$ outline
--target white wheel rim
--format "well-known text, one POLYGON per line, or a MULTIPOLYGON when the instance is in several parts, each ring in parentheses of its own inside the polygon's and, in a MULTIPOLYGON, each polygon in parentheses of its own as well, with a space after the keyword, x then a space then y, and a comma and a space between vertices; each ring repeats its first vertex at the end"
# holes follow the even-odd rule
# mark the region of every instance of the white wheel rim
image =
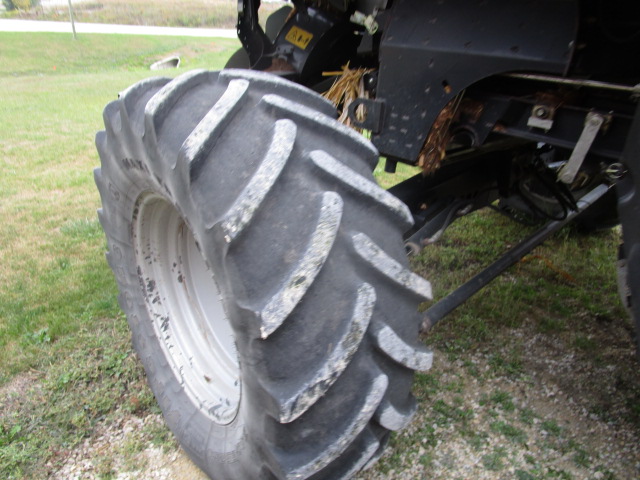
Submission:
POLYGON ((157 194, 146 194, 139 198, 133 232, 138 270, 146 304, 158 342, 175 375, 193 404, 218 424, 227 425, 235 419, 239 406, 241 394, 240 372, 234 336, 215 278, 201 254, 191 230, 171 203, 157 194))

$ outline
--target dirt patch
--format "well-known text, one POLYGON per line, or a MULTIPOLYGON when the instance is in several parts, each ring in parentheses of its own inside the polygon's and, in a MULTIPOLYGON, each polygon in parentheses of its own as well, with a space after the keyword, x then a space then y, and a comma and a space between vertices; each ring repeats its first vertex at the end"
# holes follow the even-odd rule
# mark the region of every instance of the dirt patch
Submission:
MULTIPOLYGON (((577 349, 570 333, 551 335, 537 333, 530 327, 504 331, 505 347, 492 352, 476 352, 463 355, 438 350, 432 374, 418 376, 415 389, 420 409, 412 423, 405 431, 395 435, 377 465, 357 476, 357 480, 377 480, 426 478, 447 480, 459 478, 488 479, 621 479, 640 478, 640 420, 638 416, 640 375, 634 355, 634 346, 625 323, 621 320, 601 327, 608 333, 589 343, 588 338, 582 341, 587 348, 577 349)), ((176 480, 185 478, 203 480, 207 478, 170 439, 161 446, 152 446, 153 438, 165 428, 159 414, 143 418, 129 417, 113 425, 105 425, 71 454, 52 478, 59 479, 135 478, 176 480)))
POLYGON ((101 425, 92 437, 87 439, 77 448, 70 453, 62 464, 56 468, 50 478, 57 480, 95 480, 105 478, 112 478, 120 480, 131 480, 140 478, 164 480, 181 479, 206 480, 207 478, 188 458, 180 448, 171 441, 165 442, 161 445, 154 445, 154 436, 165 431, 164 423, 159 415, 149 415, 145 417, 128 416, 113 424, 101 425))
POLYGON ((9 423, 9 416, 14 415, 21 410, 21 408, 26 402, 29 396, 37 395, 41 387, 38 381, 38 375, 32 371, 18 375, 13 378, 6 384, 0 387, 0 424, 9 423))
POLYGON ((572 334, 547 335, 536 333, 529 327, 507 331, 504 336, 510 340, 503 351, 455 355, 439 352, 433 373, 418 379, 416 392, 420 402, 419 412, 409 428, 392 439, 390 447, 374 470, 358 475, 359 480, 432 478, 437 479, 471 478, 478 479, 621 479, 640 478, 640 423, 638 413, 640 402, 640 380, 633 341, 621 320, 616 326, 607 326, 610 334, 582 341, 586 349, 576 349, 572 334))

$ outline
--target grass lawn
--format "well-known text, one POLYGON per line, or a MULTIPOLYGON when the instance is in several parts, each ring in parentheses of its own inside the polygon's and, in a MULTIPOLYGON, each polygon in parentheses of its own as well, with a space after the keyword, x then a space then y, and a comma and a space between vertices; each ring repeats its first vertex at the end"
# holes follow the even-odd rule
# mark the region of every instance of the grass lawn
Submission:
POLYGON ((0 33, 0 207, 0 362, 0 464, 0 478, 42 478, 49 467, 45 466, 83 438, 95 423, 132 400, 131 409, 146 408, 151 404, 140 370, 131 353, 126 322, 117 305, 115 283, 103 257, 107 246, 95 212, 100 203, 91 172, 100 163, 94 145, 95 133, 102 128, 102 108, 130 84, 154 74, 147 65, 170 54, 180 53, 185 68, 222 68, 227 57, 240 45, 234 40, 83 35, 76 41, 66 34, 0 33), (38 388, 16 396, 11 394, 24 378, 37 379, 38 388))
POLYGON ((0 310, 3 320, 0 326, 0 380, 39 363, 42 338, 48 338, 50 343, 91 324, 86 318, 113 316, 117 310, 113 295, 112 284, 103 262, 104 239, 95 214, 99 201, 91 172, 98 162, 93 139, 101 124, 101 110, 120 91, 141 78, 153 75, 145 66, 170 54, 180 53, 186 68, 220 68, 239 42, 224 40, 84 35, 77 42, 62 34, 20 34, 0 33, 0 76, 3 86, 0 92, 0 121, 4 128, 0 143, 0 168, 3 177, 0 192, 0 213, 5 220, 0 228, 0 253, 3 260, 0 270, 0 310))

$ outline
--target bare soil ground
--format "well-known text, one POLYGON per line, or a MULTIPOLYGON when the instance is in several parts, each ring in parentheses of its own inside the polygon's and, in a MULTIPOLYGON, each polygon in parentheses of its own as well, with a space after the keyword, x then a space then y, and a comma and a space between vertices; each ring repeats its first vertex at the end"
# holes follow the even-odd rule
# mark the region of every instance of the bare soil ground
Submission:
MULTIPOLYGON (((452 352, 443 344, 431 374, 418 376, 415 391, 420 406, 415 419, 407 430, 393 436, 388 449, 374 467, 358 476, 359 480, 403 479, 429 478, 434 479, 626 479, 640 478, 640 411, 639 396, 640 375, 627 319, 603 319, 592 326, 592 344, 587 342, 588 348, 576 348, 571 332, 542 334, 528 326, 504 331, 504 347, 496 351, 452 352)), ((142 418, 129 415, 112 424, 104 424, 71 453, 51 477, 55 479, 207 479, 167 434, 160 415, 154 414, 142 418), (161 442, 153 443, 159 436, 167 437, 161 442)), ((19 390, 30 383, 27 378, 13 386, 19 390)))

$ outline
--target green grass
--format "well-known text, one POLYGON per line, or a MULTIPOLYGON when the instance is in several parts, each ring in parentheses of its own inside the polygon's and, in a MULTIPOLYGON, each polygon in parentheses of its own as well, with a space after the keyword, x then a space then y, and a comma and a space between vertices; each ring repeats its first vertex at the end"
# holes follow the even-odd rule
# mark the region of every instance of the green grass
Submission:
MULTIPOLYGON (((199 68, 221 68, 231 53, 240 47, 239 41, 231 39, 180 37, 164 37, 90 34, 80 35, 74 41, 71 35, 55 33, 36 33, 20 34, 0 32, 0 61, 0 77, 32 76, 35 83, 45 83, 44 88, 49 92, 55 85, 48 85, 40 78, 45 75, 48 82, 53 78, 71 74, 136 72, 135 78, 139 78, 142 70, 147 70, 146 75, 151 75, 147 68, 154 62, 170 55, 179 55, 181 59, 181 70, 199 68)), ((165 75, 170 72, 165 70, 159 74, 165 75)), ((20 111, 24 111, 24 107, 19 105, 20 111)))
MULTIPOLYGON (((46 462, 63 461, 66 452, 91 433, 96 424, 118 411, 150 410, 152 403, 142 372, 130 348, 129 333, 118 306, 115 282, 103 256, 107 246, 95 212, 100 204, 91 171, 100 164, 94 145, 95 132, 102 129, 102 108, 130 84, 157 73, 149 72, 148 63, 180 51, 186 68, 220 68, 239 43, 233 40, 85 35, 75 42, 66 34, 0 33, 0 123, 2 130, 0 137, 0 277, 0 388, 7 390, 0 397, 0 478, 43 478, 46 462), (13 384, 24 378, 29 379, 26 392, 11 393, 13 384)), ((177 75, 179 71, 162 72, 177 75)))
MULTIPOLYGON (((570 227, 560 232, 536 249, 449 316, 442 327, 437 326, 432 333, 433 341, 447 350, 466 350, 480 344, 485 348, 495 346, 503 337, 495 334, 505 328, 518 328, 526 324, 532 325, 538 332, 550 334, 564 334, 576 338, 577 345, 585 351, 594 348, 593 340, 587 340, 589 320, 624 318, 625 314, 619 303, 615 271, 616 249, 621 237, 618 229, 585 235, 570 227)), ((448 229, 441 241, 428 247, 412 261, 414 269, 428 278, 434 279, 434 295, 436 300, 443 297, 487 266, 501 254, 524 238, 532 229, 512 222, 492 210, 481 210, 459 220, 448 229)), ((517 372, 517 347, 508 358, 494 357, 495 366, 517 372)))
POLYGON ((0 271, 0 313, 3 319, 0 327, 0 379, 38 364, 42 349, 50 349, 58 338, 73 334, 90 318, 113 317, 118 310, 112 279, 103 257, 105 242, 95 213, 99 203, 91 172, 98 163, 93 140, 96 131, 101 129, 101 112, 104 106, 130 84, 153 73, 142 67, 157 58, 180 49, 189 52, 184 61, 188 67, 220 67, 239 43, 231 40, 131 37, 95 35, 76 42, 62 34, 0 34, 0 61, 3 84, 0 94, 0 119, 4 133, 0 142, 0 167, 3 178, 0 194, 0 215, 11 222, 4 222, 0 228, 0 251, 3 261, 0 271))

